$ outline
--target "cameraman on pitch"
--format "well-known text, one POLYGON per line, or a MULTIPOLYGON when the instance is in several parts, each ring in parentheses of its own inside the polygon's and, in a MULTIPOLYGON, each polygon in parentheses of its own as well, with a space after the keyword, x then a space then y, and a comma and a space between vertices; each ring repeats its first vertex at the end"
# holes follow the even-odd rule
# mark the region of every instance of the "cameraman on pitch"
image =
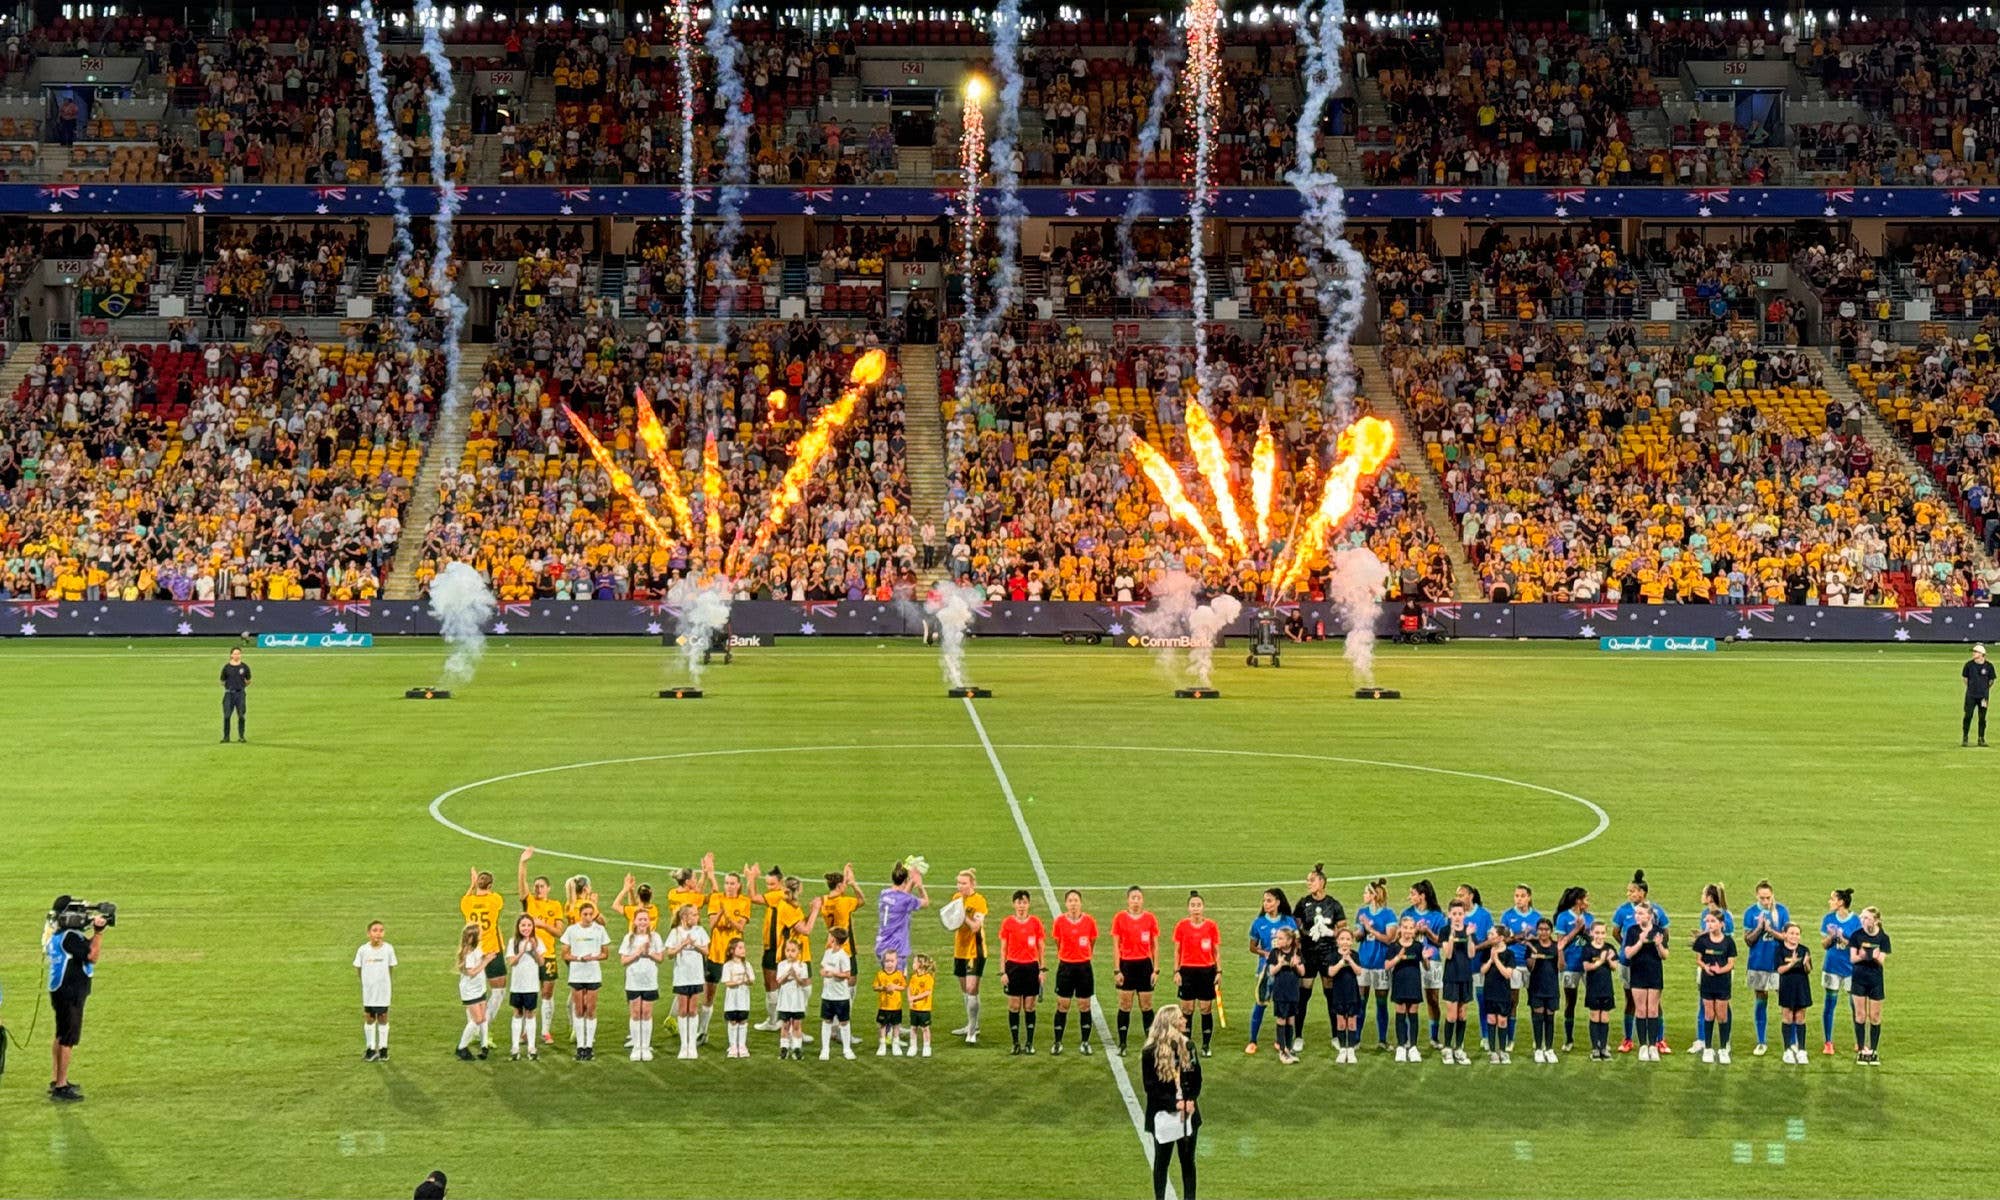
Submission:
POLYGON ((53 1046, 53 1078, 48 1092, 52 1102, 79 1102, 85 1097, 68 1078, 69 1066, 82 1032, 84 1011, 108 918, 103 912, 96 913, 88 923, 89 937, 84 936, 83 927, 64 928, 59 919, 71 905, 71 897, 65 894, 56 898, 43 934, 43 948, 49 966, 48 987, 55 1023, 53 1046))

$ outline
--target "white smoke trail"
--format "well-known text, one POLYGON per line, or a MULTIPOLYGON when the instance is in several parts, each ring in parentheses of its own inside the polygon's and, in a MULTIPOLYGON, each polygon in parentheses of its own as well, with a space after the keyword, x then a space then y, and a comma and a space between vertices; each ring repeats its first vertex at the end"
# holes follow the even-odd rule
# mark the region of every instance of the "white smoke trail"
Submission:
POLYGON ((462 685, 471 681, 485 650, 484 624, 495 614, 497 604, 495 596, 477 570, 465 562, 451 562, 432 580, 429 590, 429 614, 439 622, 441 634, 451 649, 442 673, 445 682, 462 685))
POLYGON ((1344 192, 1333 174, 1319 171, 1315 159, 1321 120, 1341 81, 1340 56, 1343 43, 1344 0, 1324 0, 1315 17, 1300 11, 1296 32, 1305 55, 1304 80, 1307 92, 1295 125, 1295 165, 1286 178, 1302 197, 1306 249, 1314 255, 1319 305, 1326 323, 1322 348, 1326 398, 1340 427, 1351 422, 1355 413, 1351 343, 1364 315, 1367 263, 1361 254, 1344 237, 1344 192), (1320 262, 1320 255, 1331 255, 1334 264, 1320 262))
POLYGON ((690 575, 669 586, 668 596, 669 602, 679 610, 675 618, 680 650, 689 678, 699 686, 703 670, 703 659, 715 634, 726 628, 733 599, 728 580, 718 577, 706 584, 690 575))
POLYGON ((1120 252, 1119 287, 1122 294, 1130 295, 1135 253, 1132 242, 1132 232, 1137 220, 1152 212, 1150 192, 1145 188, 1146 166, 1159 148, 1165 113, 1175 85, 1175 56, 1166 49, 1156 47, 1152 54, 1153 89, 1149 102, 1146 120, 1140 131, 1137 144, 1138 165, 1131 183, 1132 189, 1117 231, 1117 240, 1120 252))
POLYGON ((993 66, 1000 78, 998 114, 989 154, 998 195, 995 205, 995 229, 1000 255, 991 279, 994 294, 991 308, 979 318, 973 360, 976 367, 983 367, 999 329, 1019 301, 1019 254, 1021 223, 1027 212, 1019 197, 1019 173, 1015 160, 1020 134, 1020 111, 1024 82, 1018 59, 1022 21, 1019 0, 1002 0, 993 17, 993 66))
POLYGON ((409 302, 407 275, 413 251, 411 220, 402 179, 402 161, 399 136, 394 123, 386 81, 386 65, 380 42, 380 28, 371 0, 363 0, 361 18, 368 90, 371 101, 373 124, 383 162, 382 174, 383 188, 393 204, 393 246, 395 254, 392 288, 392 326, 397 344, 409 357, 415 372, 416 347, 408 316, 409 302))
POLYGON ((1187 636, 1188 620, 1198 601, 1198 581, 1177 568, 1169 570, 1151 587, 1153 606, 1133 619, 1134 630, 1142 636, 1156 640, 1155 653, 1157 667, 1166 678, 1178 681, 1181 674, 1178 661, 1180 644, 1187 636))
POLYGON ((1189 668, 1199 686, 1212 687, 1213 652, 1219 636, 1241 614, 1242 604, 1234 595, 1224 594, 1216 597, 1207 604, 1198 606, 1188 616, 1189 668))
POLYGON ((1358 687, 1374 685, 1373 665, 1377 623, 1389 570, 1371 550, 1361 547, 1337 551, 1328 587, 1328 597, 1341 609, 1346 623, 1343 652, 1358 687))
POLYGON ((453 255, 453 227, 461 199, 457 183, 451 178, 447 122, 455 93, 454 69, 443 45, 437 13, 430 0, 417 0, 414 11, 423 32, 423 51, 433 73, 433 87, 428 96, 431 136, 430 171, 439 196, 438 210, 433 222, 434 246, 428 284, 435 303, 444 308, 444 326, 440 341, 446 363, 441 409, 448 414, 458 403, 458 375, 461 353, 460 340, 467 308, 457 294, 451 271, 453 255))
POLYGON ((715 341, 726 344, 728 322, 734 303, 737 278, 733 258, 742 227, 741 209, 748 185, 747 139, 753 123, 751 116, 743 111, 744 86, 737 60, 741 48, 731 29, 736 0, 714 0, 713 14, 706 35, 706 49, 716 65, 716 99, 723 109, 725 161, 718 207, 722 225, 711 251, 718 265, 719 299, 714 317, 715 341))
POLYGON ((679 190, 681 249, 681 263, 683 278, 683 338, 690 342, 695 340, 698 288, 698 274, 694 243, 695 164, 694 159, 694 87, 692 47, 694 15, 691 0, 676 0, 677 25, 676 43, 677 90, 681 115, 679 190))
POLYGON ((925 609, 938 622, 943 675, 949 686, 959 688, 968 686, 964 663, 965 640, 976 615, 976 606, 986 603, 986 594, 983 589, 942 582, 925 604, 925 609))

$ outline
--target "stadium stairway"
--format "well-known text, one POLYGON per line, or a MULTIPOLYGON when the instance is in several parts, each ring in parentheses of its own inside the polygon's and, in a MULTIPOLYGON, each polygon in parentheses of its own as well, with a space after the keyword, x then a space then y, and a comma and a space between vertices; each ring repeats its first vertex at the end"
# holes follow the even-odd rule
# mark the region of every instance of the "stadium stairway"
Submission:
MULTIPOLYGON (((1909 446, 1883 419, 1876 407, 1856 391, 1845 369, 1834 362, 1821 349, 1811 349, 1811 353, 1821 364, 1827 393, 1844 406, 1859 400, 1864 436, 1879 464, 1895 466, 1914 478, 1932 481, 1947 496, 1957 533, 1968 547, 1974 568, 1987 579, 1994 578, 1995 562, 1986 551, 1979 535, 1968 527, 1963 503, 1950 493, 1945 481, 1916 459, 1909 446)), ((0 384, 4 384, 5 376, 0 373, 0 384)))
POLYGON ((1425 513, 1437 530, 1451 566, 1455 601, 1476 602, 1484 598, 1477 575, 1458 536, 1459 527, 1442 496, 1441 483, 1423 451, 1421 439, 1414 434, 1409 415, 1388 384, 1388 376, 1375 345, 1354 345, 1351 350, 1356 364, 1363 372, 1362 391, 1373 413, 1390 421, 1396 432, 1398 465, 1419 482, 1425 513))
POLYGON ((385 600, 417 600, 419 589, 417 574, 423 558, 424 532, 440 505, 440 482, 446 470, 456 469, 463 459, 472 408, 470 398, 481 378, 493 348, 487 344, 463 343, 456 387, 460 399, 452 412, 441 415, 431 437, 403 519, 403 531, 384 591, 385 600))
POLYGON ((0 362, 0 402, 11 401, 19 390, 28 373, 29 369, 38 359, 42 350, 42 344, 33 342, 12 343, 4 362, 0 362))
MULTIPOLYGON (((924 520, 933 521, 941 532, 946 519, 948 490, 943 423, 938 386, 939 377, 936 346, 904 344, 900 350, 900 361, 905 387, 905 469, 910 483, 912 511, 920 528, 924 520)), ((942 566, 920 574, 919 582, 926 587, 944 575, 942 566)))

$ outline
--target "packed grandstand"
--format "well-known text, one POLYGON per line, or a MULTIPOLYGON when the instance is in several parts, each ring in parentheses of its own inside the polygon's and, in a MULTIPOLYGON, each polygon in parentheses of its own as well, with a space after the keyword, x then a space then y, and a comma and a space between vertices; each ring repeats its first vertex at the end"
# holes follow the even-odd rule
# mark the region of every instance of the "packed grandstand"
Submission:
MULTIPOLYGON (((399 277, 383 217, 60 213, 60 204, 0 229, 0 304, 9 337, 0 393, 0 598, 61 600, 417 597, 446 562, 471 562, 504 600, 648 598, 723 562, 718 546, 655 540, 562 414, 573 410, 647 497, 698 492, 711 428, 729 527, 765 510, 811 418, 838 400, 857 354, 881 347, 893 363, 775 535, 732 572, 740 596, 799 600, 903 598, 953 578, 1012 600, 1141 601, 1170 566, 1247 597, 1269 591, 1281 542, 1217 559, 1163 505, 1130 454, 1141 438, 1182 462, 1198 353, 1211 356, 1208 408, 1239 475, 1261 430, 1274 434, 1285 496, 1305 496, 1328 468, 1338 420, 1320 344, 1322 265, 1289 219, 1217 217, 1196 261, 1183 222, 1140 220, 1124 246, 1105 216, 1033 220, 1023 234, 1018 303, 962 378, 964 264, 979 311, 992 308, 996 229, 934 218, 751 218, 724 276, 699 221, 691 282, 679 223, 663 219, 460 220, 447 285, 470 303, 468 350, 454 380, 439 345, 427 227, 399 277), (639 390, 662 414, 671 482, 635 430, 639 390), (1189 337, 1198 277, 1215 307, 1204 348, 1189 337), (414 354, 390 334, 404 295, 418 327, 414 354)), ((1920 606, 1985 603, 1994 584, 2000 255, 1992 225, 1894 219, 1735 221, 1713 219, 1353 219, 1346 231, 1369 265, 1358 408, 1394 422, 1403 444, 1310 573, 1312 596, 1341 545, 1366 545, 1385 563, 1391 599, 1920 606)), ((1463 188, 1987 187, 2000 157, 1994 30, 1974 23, 1679 23, 1590 31, 1556 22, 1356 23, 1346 32, 1344 89, 1305 157, 1350 184, 1463 188), (1695 98, 1713 62, 1768 71, 1793 102, 1764 109, 1695 98)), ((351 21, 265 17, 223 35, 136 17, 51 24, 7 45, 7 91, 51 85, 82 58, 133 63, 134 85, 116 103, 1 106, 0 159, 13 183, 363 186, 384 166, 351 21)), ((411 186, 426 186, 433 138, 459 185, 672 186, 683 174, 677 59, 665 25, 460 23, 448 38, 463 97, 440 130, 421 99, 431 69, 417 53, 390 54, 391 123, 411 186)), ((959 187, 956 85, 886 86, 884 47, 919 47, 932 80, 987 67, 986 33, 962 22, 860 22, 808 29, 760 22, 740 27, 752 185, 959 187)), ((1192 154, 1176 91, 1149 146, 1154 60, 1176 41, 1164 25, 1103 21, 1039 26, 1028 38, 1021 138, 1007 167, 1030 187, 1181 186, 1192 154)), ((1296 159, 1299 48, 1288 26, 1229 24, 1212 177, 1218 188, 1283 187, 1296 159)), ((720 181, 723 117, 696 91, 693 180, 720 181)))

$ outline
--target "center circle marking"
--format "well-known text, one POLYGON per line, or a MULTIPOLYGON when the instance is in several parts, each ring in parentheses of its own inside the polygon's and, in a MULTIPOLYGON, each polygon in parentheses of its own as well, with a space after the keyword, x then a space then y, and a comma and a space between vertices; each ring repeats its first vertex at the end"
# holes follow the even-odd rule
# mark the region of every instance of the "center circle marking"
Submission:
MULTIPOLYGON (((1087 744, 993 743, 994 750, 1162 754, 1315 762, 1393 769, 1500 784, 1543 794, 1579 805, 1596 817, 1594 828, 1581 836, 1555 846, 1497 858, 1359 875, 1329 877, 1328 883, 1369 881, 1377 877, 1402 878, 1480 869, 1551 856, 1578 848, 1600 837, 1611 825, 1609 814, 1593 800, 1559 789, 1491 774, 1394 761, 1308 753, 1191 747, 1157 747, 1087 744)), ((475 789, 519 779, 598 767, 717 758, 791 754, 858 753, 903 750, 984 750, 980 742, 963 743, 896 743, 715 749, 581 761, 500 774, 449 788, 429 801, 428 812, 435 821, 461 835, 496 846, 518 850, 528 845, 473 830, 443 814, 444 805, 455 797, 475 789)), ((537 854, 580 862, 655 870, 674 870, 673 865, 589 855, 538 847, 537 854)), ((1273 880, 1151 884, 1157 888, 1211 890, 1271 887, 1273 880)), ((1083 891, 1125 891, 1126 883, 1101 885, 1072 885, 1083 891)))

